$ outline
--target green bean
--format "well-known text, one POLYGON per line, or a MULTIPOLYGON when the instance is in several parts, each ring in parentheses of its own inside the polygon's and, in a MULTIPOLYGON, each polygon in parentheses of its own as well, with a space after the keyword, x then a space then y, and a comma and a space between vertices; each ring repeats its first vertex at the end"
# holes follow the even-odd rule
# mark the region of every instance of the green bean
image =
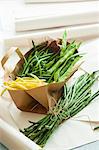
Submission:
POLYGON ((71 49, 67 54, 66 52, 66 55, 61 58, 57 61, 55 65, 53 65, 53 67, 49 69, 49 71, 47 72, 51 73, 58 69, 58 66, 59 68, 61 64, 72 55, 73 55, 76 49, 77 48, 75 48, 71 49))
POLYGON ((80 56, 78 52, 77 54, 75 54, 71 56, 67 59, 66 60, 63 64, 64 65, 60 66, 60 68, 55 72, 54 77, 54 81, 56 81, 57 82, 60 77, 61 76, 65 73, 70 66, 74 59, 78 56, 80 56))
POLYGON ((95 130, 99 129, 99 126, 98 126, 93 129, 95 130))

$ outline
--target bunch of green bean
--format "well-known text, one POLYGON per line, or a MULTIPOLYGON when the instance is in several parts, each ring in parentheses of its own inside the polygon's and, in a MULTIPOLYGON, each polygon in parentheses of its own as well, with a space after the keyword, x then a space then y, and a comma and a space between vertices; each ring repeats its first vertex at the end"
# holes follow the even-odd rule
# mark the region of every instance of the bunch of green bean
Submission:
POLYGON ((35 46, 34 41, 33 44, 33 48, 31 54, 23 61, 25 61, 23 65, 23 69, 20 71, 18 76, 22 77, 29 76, 33 76, 33 74, 37 76, 41 79, 43 78, 44 79, 49 83, 54 81, 56 82, 63 81, 67 78, 68 78, 72 71, 73 67, 79 60, 82 56, 80 55, 79 54, 77 50, 79 48, 80 44, 76 44, 75 41, 74 41, 70 43, 66 42, 67 38, 66 32, 65 31, 60 45, 59 43, 58 45, 60 48, 60 52, 55 53, 52 51, 55 51, 51 48, 50 47, 47 42, 42 43, 39 45, 35 46))
POLYGON ((19 72, 18 76, 22 77, 31 76, 31 78, 33 74, 39 77, 40 78, 45 78, 47 81, 47 78, 51 75, 46 75, 46 72, 45 74, 47 67, 45 67, 45 63, 46 65, 50 58, 54 59, 53 58, 53 55, 55 55, 51 52, 50 52, 49 48, 47 46, 47 42, 43 42, 45 43, 41 43, 40 45, 35 46, 33 42, 33 46, 32 51, 31 53, 28 57, 24 59, 23 69, 19 72))
POLYGON ((30 121, 31 125, 30 126, 24 129, 24 131, 20 131, 24 134, 29 138, 34 141, 39 145, 42 147, 44 147, 47 141, 56 128, 65 120, 66 120, 72 117, 78 113, 83 109, 92 101, 98 96, 99 96, 99 91, 95 92, 97 93, 92 94, 91 88, 94 83, 97 79, 98 78, 94 76, 94 73, 90 74, 86 73, 85 74, 80 76, 72 85, 65 85, 64 87, 63 94, 57 103, 51 111, 42 119, 35 123, 31 122, 30 121))

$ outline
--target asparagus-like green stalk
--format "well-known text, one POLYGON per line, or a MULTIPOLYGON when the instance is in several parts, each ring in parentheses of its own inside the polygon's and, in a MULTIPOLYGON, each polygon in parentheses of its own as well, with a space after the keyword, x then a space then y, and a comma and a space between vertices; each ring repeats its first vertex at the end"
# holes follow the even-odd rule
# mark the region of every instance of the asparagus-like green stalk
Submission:
POLYGON ((63 121, 68 119, 72 117, 78 113, 84 108, 92 101, 98 96, 99 96, 99 91, 92 95, 91 88, 94 83, 95 82, 97 78, 96 79, 92 73, 91 75, 85 72, 85 74, 79 77, 71 86, 67 85, 64 86, 64 90, 63 94, 60 98, 56 105, 54 107, 51 112, 50 112, 43 118, 37 122, 35 123, 31 123, 32 125, 24 129, 24 131, 20 131, 23 133, 29 138, 35 142, 42 147, 44 147, 48 139, 49 139, 51 135, 54 131, 63 121))

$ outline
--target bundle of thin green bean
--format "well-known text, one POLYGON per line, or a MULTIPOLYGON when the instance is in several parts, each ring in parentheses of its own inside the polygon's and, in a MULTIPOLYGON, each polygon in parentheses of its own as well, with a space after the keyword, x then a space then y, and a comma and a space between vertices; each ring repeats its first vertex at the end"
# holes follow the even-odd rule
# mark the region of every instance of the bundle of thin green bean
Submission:
POLYGON ((30 121, 31 125, 30 126, 24 129, 24 131, 20 131, 23 133, 29 138, 35 142, 42 147, 44 147, 47 141, 56 128, 65 120, 66 120, 72 117, 78 113, 84 108, 92 101, 98 96, 99 96, 99 91, 98 91, 94 94, 92 94, 91 88, 95 81, 96 81, 97 77, 95 77, 95 73, 90 74, 86 73, 85 74, 80 76, 72 85, 65 85, 64 87, 63 94, 57 103, 51 111, 42 119, 35 123, 31 122, 30 121))
POLYGON ((63 38, 60 43, 58 43, 56 42, 59 49, 58 51, 54 51, 52 47, 50 47, 50 43, 48 46, 48 42, 41 43, 40 45, 35 46, 34 42, 33 41, 33 46, 32 50, 33 50, 30 55, 26 58, 24 63, 23 65, 23 69, 20 71, 18 76, 22 77, 29 76, 33 77, 33 74, 37 76, 41 79, 43 78, 44 79, 49 83, 54 81, 56 82, 60 81, 64 81, 64 79, 68 78, 68 77, 71 73, 73 70, 72 71, 73 66, 77 63, 82 56, 80 55, 79 54, 77 50, 79 48, 80 44, 76 44, 75 41, 74 41, 70 43, 66 42, 67 38, 66 32, 64 32, 63 38))

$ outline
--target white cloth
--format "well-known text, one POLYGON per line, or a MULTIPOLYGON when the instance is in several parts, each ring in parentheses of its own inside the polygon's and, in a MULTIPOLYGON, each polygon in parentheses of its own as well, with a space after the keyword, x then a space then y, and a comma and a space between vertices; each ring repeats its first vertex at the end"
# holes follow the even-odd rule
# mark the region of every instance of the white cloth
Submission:
MULTIPOLYGON (((99 125, 99 98, 96 100, 88 106, 76 116, 73 118, 67 121, 66 121, 56 130, 48 141, 45 147, 46 150, 63 150, 73 148, 87 143, 99 139, 99 131, 93 132, 92 128, 98 125, 99 125), (88 120, 95 122, 93 123, 87 123, 90 121, 88 120), (78 121, 78 120, 82 120, 83 121, 78 121), (87 121, 89 121, 88 122, 84 122, 87 121)), ((24 150, 24 140, 20 140, 20 136, 18 130, 17 132, 17 128, 19 128, 23 129, 23 128, 28 126, 28 120, 36 121, 42 117, 44 117, 41 115, 28 113, 19 111, 12 102, 7 93, 6 92, 4 96, 0 98, 0 117, 4 120, 9 124, 15 128, 15 130, 13 130, 10 126, 10 130, 8 132, 9 125, 8 127, 7 124, 5 129, 5 124, 3 127, 3 123, 6 124, 3 122, 1 120, 1 127, 0 131, 2 132, 2 137, 1 135, 2 140, 1 141, 9 148, 13 147, 13 150, 16 150, 16 147, 19 146, 21 150, 23 148, 24 150), (18 139, 19 139, 16 145, 15 141, 18 139), (12 137, 13 137, 14 141, 12 143, 12 137), (10 139, 8 135, 10 135, 11 138, 10 139), (20 146, 22 146, 23 144, 23 147, 20 146)), ((99 66, 99 62, 98 57, 99 59, 99 53, 98 49, 99 39, 92 39, 94 40, 85 41, 82 46, 81 45, 80 51, 85 52, 87 52, 87 54, 85 58, 87 60, 82 66, 83 69, 89 72, 95 71, 97 70, 99 66)), ((25 145, 27 148, 27 150, 32 150, 32 147, 29 145, 33 144, 30 142, 26 142, 25 145)), ((98 88, 98 84, 97 83, 94 90, 98 88)))

